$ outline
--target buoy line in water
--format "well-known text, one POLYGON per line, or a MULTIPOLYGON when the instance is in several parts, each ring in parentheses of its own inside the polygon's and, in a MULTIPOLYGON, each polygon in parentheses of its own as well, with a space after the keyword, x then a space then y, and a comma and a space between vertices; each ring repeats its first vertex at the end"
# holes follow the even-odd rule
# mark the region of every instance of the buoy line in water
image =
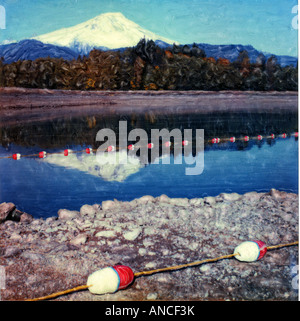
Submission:
MULTIPOLYGON (((13 160, 17 160, 28 157, 29 158, 36 157, 41 158, 45 158, 49 155, 57 155, 62 154, 60 155, 68 156, 69 154, 82 153, 92 154, 98 152, 96 151, 103 152, 111 152, 123 150, 118 147, 113 145, 109 145, 106 149, 101 150, 101 148, 95 149, 89 148, 89 147, 83 150, 77 150, 79 151, 67 149, 63 150, 65 151, 49 153, 45 151, 41 151, 35 154, 23 155, 19 153, 15 153, 9 156, 0 156, 0 159, 7 159, 12 158, 13 160)), ((267 136, 258 135, 253 137, 246 136, 242 136, 237 138, 234 136, 226 138, 218 138, 218 137, 207 140, 208 143, 214 144, 218 144, 224 142, 229 142, 234 143, 238 141, 247 142, 251 140, 256 140, 260 141, 264 139, 276 139, 275 133, 267 136)), ((169 140, 163 143, 166 148, 171 148, 172 144, 169 140)), ((127 150, 135 150, 135 144, 131 144, 127 146, 127 150)), ((187 140, 183 140, 181 144, 184 148, 184 146, 188 146, 190 142, 187 140)), ((147 143, 147 149, 154 149, 154 144, 150 142, 151 143, 147 143)), ((287 138, 288 136, 285 132, 284 134, 277 135, 277 138, 287 138)), ((298 131, 289 136, 291 136, 298 138, 298 131)), ((173 144, 175 145, 178 143, 173 144)))
POLYGON ((253 262, 262 259, 268 251, 285 247, 298 245, 299 241, 292 242, 290 243, 267 246, 263 241, 257 240, 247 241, 243 242, 234 249, 234 253, 213 258, 210 258, 199 261, 173 266, 146 271, 143 271, 134 273, 130 267, 122 265, 116 265, 112 267, 107 267, 96 271, 89 275, 87 280, 87 284, 78 286, 70 289, 50 294, 50 295, 24 300, 27 301, 35 301, 48 300, 66 294, 87 289, 93 294, 101 295, 102 294, 113 293, 126 288, 131 285, 136 278, 143 276, 151 275, 157 273, 168 272, 201 265, 201 264, 215 262, 225 259, 235 258, 242 262, 253 262))

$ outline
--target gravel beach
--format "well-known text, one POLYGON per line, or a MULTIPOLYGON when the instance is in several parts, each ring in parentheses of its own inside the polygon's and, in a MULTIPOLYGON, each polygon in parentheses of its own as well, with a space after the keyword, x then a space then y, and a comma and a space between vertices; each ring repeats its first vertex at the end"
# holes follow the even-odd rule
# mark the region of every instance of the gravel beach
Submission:
MULTIPOLYGON (((34 219, 31 215, 18 211, 12 203, 1 203, 0 208, 0 265, 5 271, 5 289, 1 290, 1 300, 21 300, 38 297, 85 284, 89 274, 104 267, 122 264, 130 266, 136 272, 177 265, 233 253, 235 247, 244 241, 258 239, 264 241, 268 246, 298 241, 298 195, 279 191, 272 189, 269 193, 223 194, 213 197, 190 199, 172 199, 165 195, 155 198, 147 196, 127 202, 113 201, 105 201, 100 204, 83 205, 78 211, 59 210, 57 216, 44 219, 34 219)), ((294 301, 298 300, 298 290, 293 289, 296 272, 294 266, 298 264, 298 246, 293 246, 269 251, 261 260, 251 263, 240 262, 233 258, 171 272, 138 277, 129 288, 112 294, 94 295, 87 290, 81 291, 58 297, 52 300, 75 301, 94 301, 179 300, 183 301, 196 300, 271 300, 294 301)))

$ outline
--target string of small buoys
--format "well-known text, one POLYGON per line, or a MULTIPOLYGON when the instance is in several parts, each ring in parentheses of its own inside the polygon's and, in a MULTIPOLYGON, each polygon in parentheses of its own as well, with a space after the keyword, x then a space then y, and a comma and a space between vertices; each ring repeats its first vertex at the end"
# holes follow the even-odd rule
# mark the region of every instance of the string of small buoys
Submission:
MULTIPOLYGON (((26 155, 21 155, 20 153, 16 153, 11 156, 1 156, 0 159, 4 159, 11 158, 14 160, 18 160, 22 157, 35 157, 44 158, 48 155, 57 154, 63 154, 65 157, 73 153, 84 153, 91 154, 94 152, 99 151, 99 149, 86 148, 85 150, 80 150, 76 151, 68 149, 66 149, 62 152, 58 152, 48 153, 46 151, 42 151, 36 154, 26 155)), ((229 138, 213 138, 208 140, 208 142, 214 144, 218 144, 222 142, 229 142, 234 143, 238 141, 242 141, 247 142, 254 139, 260 141, 264 138, 269 139, 275 139, 275 134, 271 134, 271 135, 263 137, 262 135, 258 135, 250 138, 249 136, 243 136, 238 138, 233 136, 229 138)), ((103 152, 113 152, 120 149, 118 147, 113 145, 109 145, 103 152)), ((134 144, 127 145, 127 149, 132 151, 136 149, 134 144)), ((167 141, 162 144, 166 147, 171 147, 172 145, 171 141, 167 141)), ((147 143, 147 149, 154 149, 154 144, 150 142, 151 143, 147 143)), ((188 146, 190 142, 187 140, 182 140, 182 146, 188 146)), ((289 136, 285 133, 278 135, 279 138, 286 138, 289 136)), ((298 131, 290 135, 298 139, 298 131)))
POLYGON ((114 293, 128 287, 133 283, 134 279, 141 276, 150 275, 157 273, 179 270, 185 268, 200 265, 206 263, 215 262, 224 259, 228 259, 233 257, 242 262, 254 262, 263 258, 269 249, 271 250, 289 246, 298 245, 299 242, 297 241, 291 243, 268 246, 261 240, 255 240, 251 241, 245 241, 243 242, 235 248, 232 254, 220 256, 215 258, 203 260, 185 264, 163 268, 153 270, 138 272, 134 273, 130 267, 122 265, 118 265, 103 268, 94 272, 88 276, 87 283, 64 291, 58 292, 45 296, 32 299, 28 299, 25 301, 35 301, 46 300, 77 291, 88 289, 93 294, 101 295, 103 294, 114 293))

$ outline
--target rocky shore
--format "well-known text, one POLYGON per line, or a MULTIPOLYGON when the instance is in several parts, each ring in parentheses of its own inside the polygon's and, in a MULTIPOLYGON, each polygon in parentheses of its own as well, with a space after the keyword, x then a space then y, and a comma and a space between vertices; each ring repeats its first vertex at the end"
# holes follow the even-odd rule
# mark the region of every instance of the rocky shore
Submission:
MULTIPOLYGON (((261 239, 269 246, 298 240, 298 195, 274 190, 267 193, 252 192, 242 195, 234 193, 195 199, 171 199, 165 195, 155 198, 147 196, 129 202, 105 201, 100 204, 84 205, 77 211, 59 210, 57 216, 45 219, 35 219, 29 214, 20 212, 12 203, 0 203, 0 265, 5 270, 5 289, 1 290, 1 300, 21 300, 38 297, 64 290, 86 283, 88 275, 98 269, 120 263, 129 266, 136 272, 177 265, 233 253, 234 248, 245 240, 261 239)), ((252 263, 242 263, 233 258, 167 273, 161 273, 137 278, 129 288, 115 293, 97 296, 86 290, 58 297, 54 300, 74 301, 163 300, 276 300, 290 301, 298 300, 298 290, 293 288, 296 272, 294 266, 298 264, 298 245, 274 250, 270 250, 263 259, 252 263)))

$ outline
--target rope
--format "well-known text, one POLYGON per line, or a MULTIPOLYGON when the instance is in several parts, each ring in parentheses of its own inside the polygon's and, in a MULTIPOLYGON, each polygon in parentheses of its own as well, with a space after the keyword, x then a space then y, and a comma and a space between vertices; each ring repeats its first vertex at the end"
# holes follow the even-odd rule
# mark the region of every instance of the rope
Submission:
MULTIPOLYGON (((233 143, 237 141, 244 141, 248 142, 250 140, 262 140, 263 138, 268 139, 272 138, 273 140, 276 136, 272 134, 273 135, 268 135, 264 137, 260 135, 253 137, 252 137, 247 136, 235 138, 237 137, 226 138, 218 139, 220 138, 215 138, 207 140, 207 142, 209 142, 213 144, 217 144, 221 142, 221 141, 225 142, 232 141, 233 143)), ((19 157, 39 157, 39 154, 31 154, 29 155, 22 155, 19 157)), ((85 150, 80 150, 76 151, 70 151, 67 153, 83 153, 87 151, 85 150)), ((47 155, 60 154, 64 154, 64 151, 60 152, 47 153, 47 155)), ((6 159, 13 158, 13 156, 0 156, 0 159, 6 159)), ((104 152, 108 150, 107 149, 103 150, 96 149, 92 149, 91 152, 102 151, 104 152)), ((280 134, 282 135, 278 135, 278 137, 287 138, 287 134, 280 134)), ((114 146, 114 150, 117 151, 122 150, 118 146, 114 146)), ((295 136, 297 139, 298 135, 298 132, 294 132, 296 133, 291 134, 291 136, 295 136)))
POLYGON ((74 288, 63 291, 58 292, 45 296, 32 299, 28 299, 24 301, 38 301, 45 300, 57 297, 58 296, 64 295, 70 293, 82 290, 84 290, 91 286, 91 285, 83 285, 75 287, 74 288))
MULTIPOLYGON (((143 271, 134 273, 134 277, 137 278, 141 276, 147 275, 151 275, 157 273, 169 271, 179 270, 185 268, 200 265, 206 263, 215 262, 224 259, 228 259, 233 257, 240 254, 240 253, 237 253, 233 254, 225 255, 210 259, 206 259, 185 264, 162 268, 147 271, 143 271)), ((78 291, 87 289, 93 285, 81 285, 67 290, 58 292, 45 296, 32 299, 28 299, 24 301, 36 301, 45 300, 57 297, 63 295, 78 291)), ((294 242, 285 244, 281 244, 267 247, 267 250, 271 250, 290 246, 297 245, 300 243, 297 241, 294 242)))
POLYGON ((267 249, 267 250, 271 250, 280 248, 290 246, 297 245, 300 243, 297 241, 294 242, 285 244, 281 244, 272 246, 268 246, 267 249))
POLYGON ((172 271, 182 269, 188 267, 199 265, 205 263, 211 262, 215 262, 220 260, 230 258, 234 256, 238 255, 238 253, 234 254, 232 254, 226 255, 211 259, 207 259, 190 263, 186 264, 178 265, 176 266, 163 268, 151 270, 149 271, 144 271, 135 273, 134 276, 137 277, 144 275, 151 275, 155 273, 165 272, 168 271, 172 271))

